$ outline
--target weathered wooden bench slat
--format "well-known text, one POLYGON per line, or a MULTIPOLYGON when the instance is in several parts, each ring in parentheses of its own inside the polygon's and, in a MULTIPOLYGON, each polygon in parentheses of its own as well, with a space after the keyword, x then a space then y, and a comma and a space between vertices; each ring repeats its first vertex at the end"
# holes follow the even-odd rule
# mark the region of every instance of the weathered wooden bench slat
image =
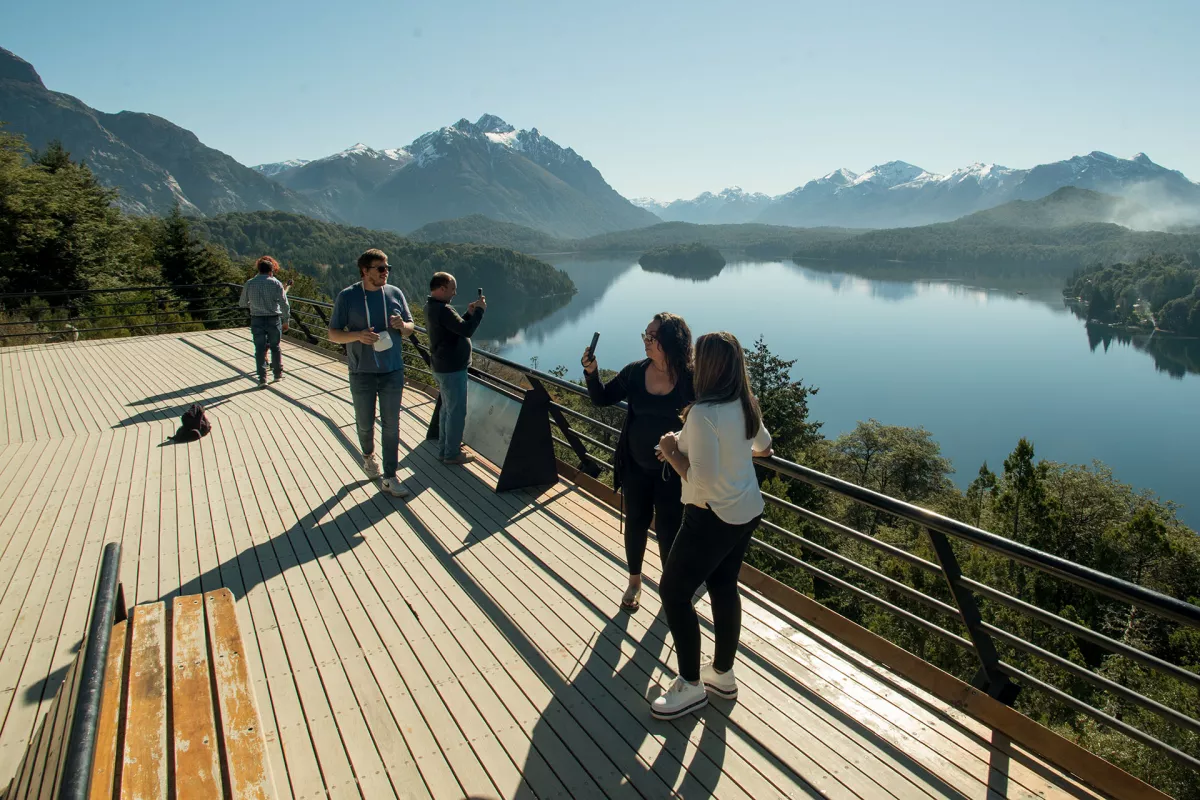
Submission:
POLYGON ((220 800, 223 796, 223 784, 212 693, 203 599, 201 594, 174 598, 172 618, 172 675, 171 700, 173 731, 175 797, 181 800, 220 800))
POLYGON ((51 715, 47 713, 32 740, 17 775, 12 784, 11 794, 4 800, 24 800, 28 797, 31 783, 35 781, 35 765, 39 755, 44 753, 49 746, 52 733, 50 729, 51 715))
POLYGON ((167 690, 165 616, 164 604, 160 602, 136 606, 133 613, 129 662, 127 674, 127 693, 124 747, 120 791, 121 800, 149 800, 167 797, 168 760, 166 746, 167 690))
POLYGON ((126 620, 115 624, 112 630, 105 670, 105 684, 97 730, 97 739, 89 800, 112 800, 115 784, 121 716, 121 708, 128 624, 126 620))
POLYGON ((33 785, 28 797, 43 800, 51 800, 57 796, 62 774, 62 763, 66 753, 66 744, 75 708, 84 650, 82 644, 77 656, 73 659, 65 679, 59 688, 52 708, 47 717, 53 719, 54 729, 50 747, 47 749, 40 792, 35 792, 33 785))
POLYGON ((242 800, 268 800, 275 797, 262 727, 245 656, 245 647, 237 620, 234 599, 229 589, 223 588, 204 594, 210 652, 214 673, 226 767, 231 795, 242 800))

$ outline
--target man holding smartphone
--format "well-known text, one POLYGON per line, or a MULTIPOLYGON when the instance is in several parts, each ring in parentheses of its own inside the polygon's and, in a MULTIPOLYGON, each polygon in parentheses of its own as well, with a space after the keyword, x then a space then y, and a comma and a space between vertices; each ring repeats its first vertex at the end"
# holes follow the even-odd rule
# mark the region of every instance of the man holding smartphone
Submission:
POLYGON ((362 280, 340 292, 334 303, 328 334, 331 342, 345 345, 348 359, 350 388, 365 471, 370 478, 381 478, 381 491, 395 497, 406 497, 408 493, 397 479, 400 415, 404 378, 401 338, 415 331, 411 313, 401 289, 387 283, 390 268, 385 252, 369 248, 357 260, 362 280), (374 428, 377 400, 382 429, 382 469, 374 445, 374 428))
POLYGON ((466 415, 467 375, 472 349, 470 337, 478 328, 487 306, 482 290, 478 290, 479 298, 470 303, 466 316, 460 316, 450 303, 456 294, 457 285, 454 276, 445 272, 437 272, 431 278, 430 291, 425 310, 429 336, 433 376, 439 388, 441 403, 439 422, 439 458, 446 465, 464 465, 476 459, 461 450, 466 415))

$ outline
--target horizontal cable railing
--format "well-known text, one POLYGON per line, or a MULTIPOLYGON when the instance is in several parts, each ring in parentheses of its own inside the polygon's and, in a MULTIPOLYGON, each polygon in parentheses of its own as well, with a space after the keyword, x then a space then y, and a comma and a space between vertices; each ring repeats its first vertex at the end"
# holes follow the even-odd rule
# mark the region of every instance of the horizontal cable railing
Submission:
MULTIPOLYGON (((765 470, 884 513, 924 531, 937 560, 931 560, 779 497, 764 492, 766 502, 846 541, 862 545, 925 574, 936 574, 944 582, 950 602, 930 595, 801 533, 764 519, 759 529, 791 543, 823 563, 835 565, 892 595, 913 602, 966 633, 966 637, 757 536, 753 543, 757 550, 972 654, 979 667, 972 684, 1003 702, 1012 703, 1021 686, 1042 693, 1070 709, 1193 768, 1200 769, 1199 759, 1003 660, 996 648, 997 642, 1152 713, 1178 729, 1200 735, 1200 721, 1022 637, 983 617, 999 606, 1193 688, 1200 688, 1200 674, 964 575, 952 543, 985 550, 1012 562, 1191 629, 1200 630, 1200 607, 945 516, 778 457, 754 460, 765 470)), ((551 398, 551 421, 559 430, 552 438, 562 453, 577 456, 580 470, 594 477, 614 468, 601 454, 613 454, 619 428, 567 404, 565 397, 588 398, 586 387, 477 348, 469 379, 520 400, 528 389, 549 387, 566 395, 551 398), (568 418, 592 429, 589 434, 571 425, 568 418)), ((164 327, 203 324, 245 325, 245 309, 208 307, 188 312, 186 292, 241 288, 233 284, 98 290, 91 293, 49 292, 36 297, 54 302, 38 311, 50 315, 74 294, 81 305, 88 295, 159 291, 171 296, 159 302, 158 315, 177 314, 190 319, 158 324, 164 327), (224 315, 214 321, 214 310, 224 315)), ((341 351, 328 337, 331 302, 291 296, 291 335, 323 349, 341 351)), ((429 346, 414 334, 403 344, 418 358, 406 359, 406 368, 430 376, 429 346)), ((0 294, 0 307, 7 308, 13 299, 30 299, 30 295, 0 294)), ((132 332, 156 327, 139 323, 126 326, 132 332)), ((619 415, 626 409, 623 403, 613 407, 619 415)), ((61 335, 61 331, 46 331, 40 336, 61 335)), ((129 316, 154 316, 149 311, 129 316)))
MULTIPOLYGON (((922 528, 930 539, 938 561, 932 561, 788 501, 765 493, 766 501, 840 537, 861 544, 927 574, 938 574, 946 584, 951 602, 936 598, 799 533, 764 519, 759 530, 782 536, 803 550, 926 609, 967 633, 966 637, 757 537, 753 546, 823 582, 887 612, 974 655, 980 666, 973 684, 1002 701, 1012 703, 1020 686, 1041 692, 1073 710, 1193 768, 1200 768, 1200 760, 1002 660, 995 642, 1024 653, 1130 703, 1149 710, 1182 730, 1200 732, 1200 721, 1046 649, 984 619, 979 605, 980 598, 1058 629, 1180 681, 1200 687, 1200 675, 963 575, 951 541, 988 550, 1010 561, 1085 588, 1089 591, 1151 612, 1178 624, 1200 629, 1200 608, 1113 576, 778 457, 755 460, 759 466, 774 473, 835 494, 922 528)), ((600 440, 618 435, 618 428, 556 400, 553 405, 562 412, 554 442, 580 459, 580 468, 592 475, 613 467, 596 453, 613 454, 615 443, 600 440), (568 424, 566 416, 592 429, 592 436, 568 424)), ((583 399, 588 397, 586 387, 477 348, 470 378, 516 397, 527 388, 516 382, 543 385, 583 399), (504 376, 490 372, 498 367, 504 376)), ((293 297, 293 309, 299 303, 322 304, 293 297)), ((417 342, 417 348, 424 358, 428 350, 417 342)))

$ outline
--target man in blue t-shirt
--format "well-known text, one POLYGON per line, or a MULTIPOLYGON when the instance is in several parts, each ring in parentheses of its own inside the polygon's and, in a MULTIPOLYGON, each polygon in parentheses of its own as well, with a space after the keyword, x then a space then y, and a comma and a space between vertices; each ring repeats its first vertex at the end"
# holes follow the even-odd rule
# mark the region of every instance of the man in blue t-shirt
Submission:
POLYGON ((381 478, 381 490, 395 497, 406 497, 408 493, 397 479, 399 424, 404 378, 401 338, 414 332, 415 326, 404 295, 398 287, 386 284, 390 268, 385 253, 377 249, 368 249, 357 260, 362 280, 340 292, 335 301, 328 331, 330 341, 346 346, 349 368, 349 382, 365 471, 370 478, 381 478), (377 398, 382 429, 382 469, 374 447, 374 428, 377 398))

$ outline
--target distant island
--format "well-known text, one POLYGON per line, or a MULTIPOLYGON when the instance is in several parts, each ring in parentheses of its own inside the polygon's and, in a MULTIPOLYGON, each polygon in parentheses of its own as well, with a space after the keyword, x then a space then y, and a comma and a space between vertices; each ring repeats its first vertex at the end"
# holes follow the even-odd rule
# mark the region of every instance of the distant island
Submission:
POLYGON ((669 274, 674 276, 691 278, 695 280, 706 280, 719 274, 725 265, 726 260, 719 250, 714 247, 697 242, 682 244, 675 244, 654 248, 643 253, 638 262, 645 270, 669 274))

